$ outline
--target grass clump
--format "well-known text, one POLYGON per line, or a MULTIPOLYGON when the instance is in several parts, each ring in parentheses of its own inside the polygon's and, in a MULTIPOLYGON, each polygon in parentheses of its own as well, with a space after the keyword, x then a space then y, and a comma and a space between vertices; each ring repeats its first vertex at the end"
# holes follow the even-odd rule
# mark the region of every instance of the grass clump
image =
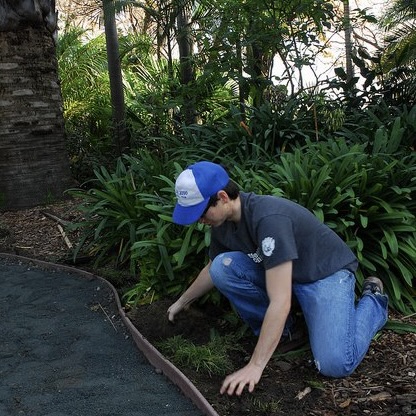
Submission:
POLYGON ((166 357, 176 365, 182 367, 192 369, 199 373, 205 374, 210 377, 215 376, 224 376, 233 370, 233 366, 229 355, 229 351, 236 348, 231 343, 230 339, 218 336, 211 339, 208 343, 201 345, 196 345, 191 341, 184 338, 180 335, 177 335, 161 342, 156 345, 166 357))

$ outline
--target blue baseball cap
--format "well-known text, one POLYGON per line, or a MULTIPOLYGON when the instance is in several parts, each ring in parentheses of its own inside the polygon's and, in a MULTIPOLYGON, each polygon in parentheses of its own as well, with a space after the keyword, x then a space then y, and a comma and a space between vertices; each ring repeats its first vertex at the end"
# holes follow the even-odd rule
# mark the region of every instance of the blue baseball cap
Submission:
POLYGON ((201 161, 187 167, 178 177, 175 183, 175 190, 177 202, 173 212, 173 221, 178 224, 183 225, 189 225, 199 220, 207 206, 210 198, 227 185, 230 179, 224 168, 218 164, 206 161, 201 161))

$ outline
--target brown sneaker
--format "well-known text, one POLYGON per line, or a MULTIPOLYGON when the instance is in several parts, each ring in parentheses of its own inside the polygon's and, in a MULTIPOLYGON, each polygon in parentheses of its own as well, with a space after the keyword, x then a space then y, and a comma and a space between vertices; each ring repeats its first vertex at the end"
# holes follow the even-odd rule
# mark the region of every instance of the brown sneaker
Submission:
POLYGON ((383 294, 383 285, 382 281, 378 278, 374 276, 370 276, 364 280, 362 290, 362 295, 371 294, 383 294))

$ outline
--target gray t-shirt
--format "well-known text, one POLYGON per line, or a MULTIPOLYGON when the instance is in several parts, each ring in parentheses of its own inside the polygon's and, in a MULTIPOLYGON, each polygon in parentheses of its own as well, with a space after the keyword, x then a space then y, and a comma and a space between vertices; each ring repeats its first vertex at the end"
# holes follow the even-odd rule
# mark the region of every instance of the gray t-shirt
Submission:
POLYGON ((211 242, 209 253, 210 258, 214 259, 218 254, 233 251, 240 251, 247 254, 254 262, 262 264, 266 270, 290 260, 293 260, 293 282, 305 283, 319 280, 332 274, 339 270, 346 268, 354 272, 358 264, 355 255, 340 237, 327 226, 318 220, 310 211, 294 202, 278 197, 257 195, 253 193, 240 193, 241 203, 241 221, 237 224, 227 221, 218 227, 212 227, 211 242))

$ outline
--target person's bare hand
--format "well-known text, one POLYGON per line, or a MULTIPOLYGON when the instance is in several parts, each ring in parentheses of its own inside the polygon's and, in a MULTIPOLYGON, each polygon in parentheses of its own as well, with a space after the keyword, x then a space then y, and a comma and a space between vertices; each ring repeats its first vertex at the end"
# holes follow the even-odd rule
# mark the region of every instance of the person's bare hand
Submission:
POLYGON ((184 309, 184 307, 179 299, 168 308, 167 312, 168 316, 168 320, 173 323, 175 319, 176 315, 184 309))
POLYGON ((263 370, 259 367, 253 364, 249 364, 237 371, 227 376, 224 381, 221 387, 220 392, 221 394, 226 393, 230 395, 236 394, 237 396, 241 395, 245 387, 247 386, 250 393, 252 392, 259 381, 261 377, 263 370))

